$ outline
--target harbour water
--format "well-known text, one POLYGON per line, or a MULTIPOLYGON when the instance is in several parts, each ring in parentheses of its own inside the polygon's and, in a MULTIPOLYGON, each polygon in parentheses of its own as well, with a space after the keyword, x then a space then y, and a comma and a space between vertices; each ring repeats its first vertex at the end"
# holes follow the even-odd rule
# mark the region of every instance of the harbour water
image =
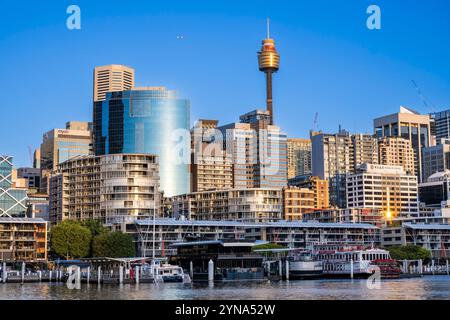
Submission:
POLYGON ((64 283, 27 283, 23 285, 15 283, 0 284, 0 300, 86 300, 107 300, 111 299, 128 300, 194 300, 205 299, 220 300, 224 299, 239 300, 266 300, 270 299, 291 300, 430 300, 450 300, 450 276, 428 276, 420 278, 382 280, 379 289, 368 289, 367 280, 322 280, 252 283, 239 283, 217 284, 211 286, 207 284, 181 284, 175 283, 111 285, 82 284, 81 289, 68 289, 64 283))

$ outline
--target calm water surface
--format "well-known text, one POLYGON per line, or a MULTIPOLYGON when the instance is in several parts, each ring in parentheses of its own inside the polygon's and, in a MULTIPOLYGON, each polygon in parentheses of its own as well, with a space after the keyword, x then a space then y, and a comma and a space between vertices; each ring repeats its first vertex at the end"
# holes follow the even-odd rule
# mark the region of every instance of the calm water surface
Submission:
POLYGON ((0 300, 37 299, 41 300, 80 299, 105 300, 111 299, 136 300, 186 299, 193 300, 199 299, 264 300, 268 299, 295 300, 342 300, 365 299, 424 300, 444 299, 450 301, 450 276, 429 276, 421 278, 394 280, 382 280, 380 289, 367 289, 366 280, 328 280, 252 283, 216 284, 212 287, 206 285, 192 284, 137 284, 119 286, 109 285, 100 286, 93 284, 88 285, 83 284, 81 290, 69 290, 65 284, 47 283, 11 284, 0 284, 0 300))

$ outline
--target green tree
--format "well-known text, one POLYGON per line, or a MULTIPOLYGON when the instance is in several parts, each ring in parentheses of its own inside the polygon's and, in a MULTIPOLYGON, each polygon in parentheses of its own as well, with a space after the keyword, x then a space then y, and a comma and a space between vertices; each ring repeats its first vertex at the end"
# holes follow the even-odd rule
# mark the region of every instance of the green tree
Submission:
POLYGON ((409 245, 405 246, 399 246, 389 247, 388 249, 390 253, 392 258, 398 260, 420 260, 418 259, 425 260, 429 258, 430 258, 430 251, 420 246, 409 245))
POLYGON ((132 236, 119 232, 111 232, 109 233, 103 233, 98 235, 93 239, 92 246, 92 253, 93 257, 107 257, 114 258, 135 257, 135 247, 132 236))
POLYGON ((84 221, 82 225, 86 227, 90 230, 92 237, 94 237, 100 234, 109 232, 108 231, 108 228, 104 227, 102 222, 98 219, 89 219, 85 221, 84 221))
POLYGON ((91 238, 91 233, 89 229, 81 225, 79 222, 71 220, 66 220, 53 227, 51 231, 51 248, 58 256, 67 258, 66 259, 87 257, 89 255, 91 238))

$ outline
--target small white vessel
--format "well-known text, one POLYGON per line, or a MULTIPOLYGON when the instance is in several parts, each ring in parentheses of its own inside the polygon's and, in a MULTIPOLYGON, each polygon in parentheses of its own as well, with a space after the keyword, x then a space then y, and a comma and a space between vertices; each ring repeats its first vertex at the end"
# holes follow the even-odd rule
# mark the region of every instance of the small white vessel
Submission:
POLYGON ((190 282, 189 276, 184 274, 184 272, 181 267, 168 264, 165 259, 153 259, 151 266, 151 273, 156 283, 157 282, 161 282, 165 283, 174 282, 179 282, 181 283, 186 282, 190 282))

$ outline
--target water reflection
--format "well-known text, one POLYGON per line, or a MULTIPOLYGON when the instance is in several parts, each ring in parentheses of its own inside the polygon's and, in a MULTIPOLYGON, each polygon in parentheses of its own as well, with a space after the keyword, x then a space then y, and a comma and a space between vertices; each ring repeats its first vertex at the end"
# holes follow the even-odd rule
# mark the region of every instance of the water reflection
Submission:
POLYGON ((392 280, 382 281, 380 290, 371 290, 367 288, 365 280, 325 280, 280 282, 215 284, 211 287, 208 283, 202 284, 130 284, 118 286, 109 285, 83 284, 81 290, 69 290, 65 284, 48 283, 12 284, 0 284, 0 300, 29 300, 36 299, 40 300, 63 299, 78 300, 82 299, 93 300, 107 300, 111 299, 128 300, 151 300, 172 299, 177 300, 208 299, 219 300, 223 299, 242 300, 248 299, 259 300, 275 299, 288 300, 353 300, 358 299, 381 300, 415 300, 450 299, 450 276, 437 276, 412 279, 392 280))

